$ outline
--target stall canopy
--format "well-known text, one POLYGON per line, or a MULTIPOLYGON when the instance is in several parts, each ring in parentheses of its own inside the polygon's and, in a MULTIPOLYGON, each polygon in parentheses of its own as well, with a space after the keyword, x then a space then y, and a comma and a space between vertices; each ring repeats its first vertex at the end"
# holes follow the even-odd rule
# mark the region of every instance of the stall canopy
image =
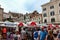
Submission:
POLYGON ((43 26, 48 27, 48 25, 46 24, 38 24, 38 26, 43 26))
POLYGON ((59 25, 54 26, 58 28, 59 28, 59 25))
POLYGON ((56 26, 52 24, 48 24, 50 28, 52 28, 56 26))
POLYGON ((18 25, 20 23, 18 22, 14 22, 14 24, 18 25))
POLYGON ((32 26, 36 26, 36 22, 31 22, 30 25, 32 26))
POLYGON ((16 27, 17 25, 12 22, 6 21, 5 20, 4 25, 7 27, 16 27))
POLYGON ((18 27, 20 27, 24 26, 23 22, 20 22, 18 25, 18 27))

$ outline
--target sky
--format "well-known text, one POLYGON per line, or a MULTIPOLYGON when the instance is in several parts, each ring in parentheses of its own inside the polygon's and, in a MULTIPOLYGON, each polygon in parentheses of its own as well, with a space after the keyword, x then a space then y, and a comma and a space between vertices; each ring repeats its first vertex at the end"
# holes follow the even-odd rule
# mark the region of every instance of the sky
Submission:
POLYGON ((39 11, 37 12, 42 12, 42 8, 41 5, 42 5, 49 2, 51 0, 0 0, 0 4, 3 9, 4 7, 4 12, 10 12, 8 11, 14 12, 21 13, 25 14, 26 12, 29 13, 34 11, 35 10, 39 11))

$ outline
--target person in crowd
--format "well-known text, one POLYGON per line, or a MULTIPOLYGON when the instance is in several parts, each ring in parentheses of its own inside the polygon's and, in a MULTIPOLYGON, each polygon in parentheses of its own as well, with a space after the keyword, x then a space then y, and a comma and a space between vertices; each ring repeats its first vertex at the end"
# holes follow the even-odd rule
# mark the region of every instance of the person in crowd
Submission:
POLYGON ((10 40, 14 40, 14 39, 16 35, 15 36, 15 31, 13 29, 10 34, 10 40))
POLYGON ((49 35, 47 35, 45 40, 54 40, 54 37, 51 29, 50 31, 49 29, 48 34, 49 35))
POLYGON ((2 32, 3 39, 6 39, 7 37, 7 28, 5 27, 3 27, 2 32))
POLYGON ((15 36, 14 40, 22 40, 21 37, 21 33, 20 35, 18 30, 15 34, 15 36))
POLYGON ((14 40, 14 33, 11 32, 10 35, 10 40, 14 40))
POLYGON ((10 40, 10 32, 11 34, 10 30, 8 30, 7 35, 7 40, 10 40))
POLYGON ((25 28, 22 28, 21 32, 22 38, 22 40, 25 40, 26 33, 25 28))
POLYGON ((32 40, 32 33, 31 28, 28 28, 27 32, 26 32, 28 40, 32 40))
POLYGON ((38 40, 38 30, 36 28, 33 34, 34 38, 34 40, 38 40))
POLYGON ((2 40, 2 35, 0 30, 0 40, 2 40))
POLYGON ((54 27, 53 34, 55 38, 56 38, 58 34, 57 31, 56 27, 55 29, 54 27))
POLYGON ((60 40, 60 29, 57 37, 58 39, 59 40, 60 40))
POLYGON ((39 35, 39 40, 45 40, 47 33, 44 29, 44 27, 42 27, 39 35))

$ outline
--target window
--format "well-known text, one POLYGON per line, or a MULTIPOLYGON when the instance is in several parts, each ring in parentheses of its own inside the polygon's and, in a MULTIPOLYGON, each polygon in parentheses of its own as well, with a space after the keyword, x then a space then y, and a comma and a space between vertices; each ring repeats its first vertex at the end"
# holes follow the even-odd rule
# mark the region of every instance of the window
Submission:
POLYGON ((42 15, 45 17, 47 17, 47 14, 45 13, 42 15))
POLYGON ((47 23, 47 20, 45 18, 44 23, 47 23))
POLYGON ((53 18, 52 17, 51 22, 55 22, 55 18, 53 18))
POLYGON ((39 19, 40 21, 40 18, 39 19))
POLYGON ((49 13, 51 14, 49 15, 54 16, 55 14, 55 12, 53 11, 49 13))
POLYGON ((50 6, 50 9, 53 9, 54 7, 55 6, 50 6))
POLYGON ((40 25, 40 20, 39 23, 40 25))
POLYGON ((59 9, 59 13, 60 15, 60 11, 59 9))
POLYGON ((60 7, 60 2, 59 5, 60 7))
POLYGON ((46 11, 46 8, 44 8, 43 11, 46 11))

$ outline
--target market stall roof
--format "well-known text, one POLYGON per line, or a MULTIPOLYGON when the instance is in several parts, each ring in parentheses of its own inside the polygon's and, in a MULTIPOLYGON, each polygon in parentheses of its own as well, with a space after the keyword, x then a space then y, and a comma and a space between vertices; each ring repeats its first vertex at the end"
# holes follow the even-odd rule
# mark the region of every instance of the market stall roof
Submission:
POLYGON ((15 22, 13 23, 18 25, 19 23, 20 22, 15 22))
POLYGON ((24 26, 23 22, 21 22, 17 25, 20 27, 24 26))
POLYGON ((36 26, 37 25, 36 22, 31 22, 30 25, 32 26, 36 26))
POLYGON ((46 24, 38 24, 38 26, 49 26, 46 24))
POLYGON ((35 27, 38 27, 36 22, 32 21, 27 23, 27 27, 33 27, 31 28, 35 27))
POLYGON ((56 26, 52 24, 48 24, 48 28, 49 26, 52 30, 54 26, 55 27, 56 26))
POLYGON ((5 24, 1 24, 0 26, 5 26, 5 24))
POLYGON ((5 22, 0 21, 0 24, 3 24, 5 22))
POLYGON ((59 28, 59 25, 55 25, 55 27, 59 28))

